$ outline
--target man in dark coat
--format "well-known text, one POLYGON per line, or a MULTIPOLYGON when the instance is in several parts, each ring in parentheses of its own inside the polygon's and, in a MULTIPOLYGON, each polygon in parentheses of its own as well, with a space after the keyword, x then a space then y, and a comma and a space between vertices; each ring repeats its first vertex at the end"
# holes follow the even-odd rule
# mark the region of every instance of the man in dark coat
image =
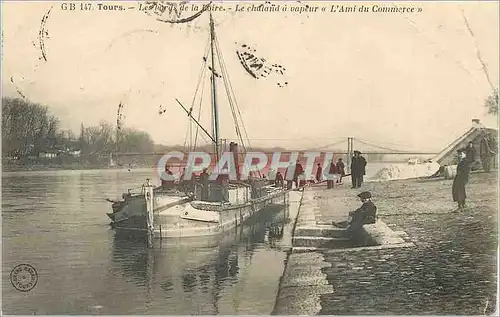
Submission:
POLYGON ((458 203, 458 210, 463 211, 465 207, 466 193, 465 186, 468 182, 470 169, 469 167, 469 163, 466 157, 466 154, 460 151, 459 156, 459 162, 457 166, 457 172, 454 178, 452 188, 452 193, 453 201, 458 203))
POLYGON ((367 163, 365 157, 361 156, 361 152, 356 150, 352 159, 351 166, 351 170, 352 188, 360 188, 363 182, 363 176, 365 175, 366 171, 366 167, 367 163))
POLYGON ((473 145, 473 143, 474 142, 470 141, 467 146, 465 152, 468 163, 471 164, 475 162, 476 156, 476 150, 473 145))
POLYGON ((342 183, 342 179, 345 175, 345 164, 343 162, 342 158, 339 158, 336 166, 337 172, 340 176, 339 180, 337 180, 337 183, 342 183))
POLYGON ((282 175, 281 172, 278 171, 275 178, 275 186, 278 187, 283 187, 284 183, 284 180, 282 175))
POLYGON ((163 174, 162 175, 162 179, 161 181, 163 190, 168 190, 174 188, 175 181, 175 177, 174 177, 172 172, 170 169, 169 165, 165 165, 165 170, 163 174))
POLYGON ((322 180, 322 168, 320 163, 318 163, 317 166, 316 177, 316 181, 319 182, 322 180))
POLYGON ((495 140, 491 134, 489 133, 483 133, 480 145, 480 155, 481 161, 483 168, 486 172, 489 172, 491 168, 491 162, 493 158, 494 158, 498 151, 498 147, 495 140))
POLYGON ((200 182, 202 190, 201 191, 201 200, 203 201, 207 201, 209 198, 209 176, 206 167, 200 175, 200 182))
POLYGON ((302 166, 298 160, 297 161, 295 167, 293 179, 296 188, 299 188, 299 179, 298 181, 299 175, 300 175, 304 173, 304 170, 302 166))
POLYGON ((364 224, 371 224, 375 223, 377 218, 376 214, 377 208, 371 200, 372 196, 370 192, 365 191, 357 195, 362 203, 362 206, 356 210, 349 213, 351 220, 347 222, 343 222, 333 223, 334 226, 341 228, 346 228, 346 232, 348 235, 354 233, 358 230, 362 228, 364 224))

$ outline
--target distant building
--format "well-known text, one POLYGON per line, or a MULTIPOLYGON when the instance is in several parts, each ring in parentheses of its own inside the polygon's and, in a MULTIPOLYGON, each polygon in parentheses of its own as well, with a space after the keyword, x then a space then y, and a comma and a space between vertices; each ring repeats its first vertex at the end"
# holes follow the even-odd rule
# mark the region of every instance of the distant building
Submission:
POLYGON ((40 152, 38 157, 41 158, 53 158, 57 157, 58 154, 57 153, 45 152, 40 152))
POLYGON ((81 150, 71 150, 67 153, 70 155, 74 157, 80 157, 81 155, 81 150))
MULTIPOLYGON (((458 138, 455 140, 432 159, 433 162, 437 162, 442 166, 453 165, 457 163, 457 151, 466 147, 470 141, 472 141, 477 153, 476 160, 480 162, 482 158, 480 154, 484 143, 483 139, 488 135, 492 138, 493 143, 498 145, 498 129, 488 128, 482 125, 478 119, 472 119, 473 126, 458 138)), ((492 167, 497 168, 497 153, 491 159, 492 167)), ((495 144, 495 153, 498 151, 495 144)))

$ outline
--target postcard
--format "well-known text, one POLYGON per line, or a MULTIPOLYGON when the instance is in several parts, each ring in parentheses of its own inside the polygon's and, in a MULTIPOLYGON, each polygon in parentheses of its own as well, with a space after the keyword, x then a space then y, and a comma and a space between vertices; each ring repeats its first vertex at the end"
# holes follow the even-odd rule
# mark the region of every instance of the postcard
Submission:
POLYGON ((499 5, 496 1, 416 2, 362 1, 2 1, 2 10, 2 314, 11 315, 481 315, 496 314, 498 306, 498 157, 499 5))

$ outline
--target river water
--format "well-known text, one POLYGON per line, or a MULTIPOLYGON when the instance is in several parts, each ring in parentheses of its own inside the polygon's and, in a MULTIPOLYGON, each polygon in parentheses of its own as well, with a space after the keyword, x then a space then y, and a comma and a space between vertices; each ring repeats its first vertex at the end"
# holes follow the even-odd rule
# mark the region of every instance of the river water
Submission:
POLYGON ((293 221, 283 222, 284 218, 294 218, 289 209, 270 208, 248 224, 223 236, 221 240, 211 244, 206 241, 193 241, 187 244, 172 240, 156 241, 153 249, 147 249, 143 240, 117 236, 109 227, 109 220, 105 213, 110 211, 110 205, 104 198, 117 198, 129 188, 139 185, 148 177, 157 180, 154 171, 142 169, 135 170, 118 169, 110 170, 20 172, 2 174, 2 309, 5 314, 245 314, 270 314, 273 309, 280 278, 282 274, 293 221), (38 272, 38 284, 29 292, 19 292, 11 285, 10 272, 15 266, 23 263, 32 265, 38 272), (278 229, 284 230, 284 236, 274 237, 268 233, 278 229))

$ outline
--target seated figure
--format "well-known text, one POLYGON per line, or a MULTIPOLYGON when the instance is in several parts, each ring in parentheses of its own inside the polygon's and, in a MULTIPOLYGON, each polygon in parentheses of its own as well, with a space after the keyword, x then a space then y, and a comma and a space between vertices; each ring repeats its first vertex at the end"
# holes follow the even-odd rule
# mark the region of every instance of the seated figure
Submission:
POLYGON ((376 222, 376 214, 377 208, 371 200, 371 192, 366 191, 357 195, 362 203, 362 206, 356 210, 349 213, 351 220, 342 222, 333 223, 334 226, 341 228, 346 228, 347 233, 350 234, 362 228, 364 224, 372 224, 376 222))

